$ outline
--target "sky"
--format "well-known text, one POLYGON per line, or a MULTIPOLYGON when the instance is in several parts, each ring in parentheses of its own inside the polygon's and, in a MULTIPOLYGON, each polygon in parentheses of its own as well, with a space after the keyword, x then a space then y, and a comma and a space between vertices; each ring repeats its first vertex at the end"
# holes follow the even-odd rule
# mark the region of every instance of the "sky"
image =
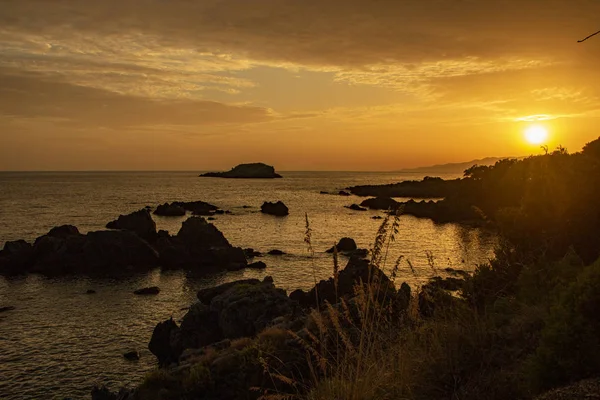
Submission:
POLYGON ((518 156, 541 153, 539 145, 526 142, 524 132, 533 125, 540 125, 550 133, 545 143, 551 148, 561 145, 574 152, 600 135, 596 127, 600 121, 600 36, 578 44, 578 40, 600 29, 600 0, 73 0, 0 0, 0 170, 224 170, 240 163, 261 161, 275 166, 277 170, 389 170, 497 156, 518 156))

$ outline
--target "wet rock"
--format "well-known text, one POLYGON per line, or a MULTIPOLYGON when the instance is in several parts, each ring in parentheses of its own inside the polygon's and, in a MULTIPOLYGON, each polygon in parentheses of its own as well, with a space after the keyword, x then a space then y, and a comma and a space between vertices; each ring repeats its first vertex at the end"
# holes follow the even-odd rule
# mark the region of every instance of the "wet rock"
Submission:
POLYGON ((167 366, 178 361, 183 349, 182 350, 180 335, 180 329, 172 318, 158 324, 155 328, 148 346, 149 350, 157 357, 160 366, 167 366))
POLYGON ((110 229, 125 230, 134 232, 142 238, 148 241, 153 241, 156 239, 157 235, 156 225, 148 210, 143 209, 127 215, 120 215, 117 220, 107 223, 106 228, 110 229))
POLYGON ((153 287, 148 287, 139 289, 134 291, 134 294, 137 295, 158 295, 160 292, 160 288, 155 286, 153 287))
POLYGON ((321 191, 318 193, 325 195, 329 194, 329 192, 325 191, 321 191))
POLYGON ((371 219, 378 220, 380 220, 384 218, 381 216, 374 216, 372 217, 371 218, 371 219))
POLYGON ((276 203, 269 202, 265 202, 261 207, 261 212, 267 214, 277 216, 285 216, 289 215, 289 210, 287 206, 281 201, 277 201, 276 203))
POLYGON ((247 268, 254 269, 266 269, 267 267, 267 266, 264 262, 260 261, 259 261, 249 264, 248 264, 247 268))
POLYGON ((366 207, 370 209, 383 210, 395 210, 399 208, 401 203, 398 202, 391 198, 387 197, 378 197, 365 200, 359 205, 366 207))
POLYGON ((181 206, 177 204, 173 203, 165 203, 158 206, 154 212, 155 215, 171 217, 185 216, 186 210, 181 206))
POLYGON ((345 208, 346 208, 357 211, 367 211, 367 208, 362 207, 357 204, 353 204, 349 206, 345 206, 345 208))
POLYGON ((136 361, 140 359, 140 354, 138 351, 134 350, 135 351, 130 351, 123 354, 123 357, 127 360, 132 361, 136 361))
POLYGON ((34 256, 33 246, 29 243, 23 240, 18 240, 16 241, 12 241, 6 242, 3 249, 0 253, 0 274, 12 275, 16 274, 25 273, 29 268, 33 262, 34 256))
POLYGON ((86 291, 86 294, 96 294, 96 291, 92 289, 90 289, 86 291))
POLYGON ((338 192, 338 195, 343 196, 351 196, 351 194, 343 190, 342 190, 338 192))
POLYGON ((338 253, 339 252, 351 252, 357 250, 357 246, 355 241, 351 238, 345 237, 341 239, 340 239, 338 243, 333 247, 327 250, 326 252, 328 253, 332 253, 334 252, 334 248, 337 248, 338 253))
POLYGON ((0 313, 5 312, 12 311, 16 309, 16 307, 12 306, 2 306, 4 307, 0 307, 0 313))
POLYGON ((285 255, 286 253, 282 251, 277 249, 272 249, 274 250, 270 250, 267 254, 269 255, 278 256, 285 255))
POLYGON ((209 216, 214 214, 218 209, 218 207, 212 204, 202 201, 179 202, 175 202, 172 204, 182 207, 184 210, 189 211, 194 215, 199 216, 209 216))
POLYGON ((75 236, 80 235, 78 228, 72 225, 63 225, 61 226, 55 227, 50 230, 47 234, 47 236, 64 239, 70 236, 75 236))
POLYGON ((261 163, 251 163, 247 164, 241 164, 226 172, 211 172, 200 175, 202 177, 236 178, 249 179, 264 179, 281 178, 281 175, 275 173, 274 167, 261 163))
POLYGON ((260 257, 262 256, 262 253, 258 252, 251 248, 247 248, 243 250, 246 256, 246 258, 251 259, 251 258, 260 257))

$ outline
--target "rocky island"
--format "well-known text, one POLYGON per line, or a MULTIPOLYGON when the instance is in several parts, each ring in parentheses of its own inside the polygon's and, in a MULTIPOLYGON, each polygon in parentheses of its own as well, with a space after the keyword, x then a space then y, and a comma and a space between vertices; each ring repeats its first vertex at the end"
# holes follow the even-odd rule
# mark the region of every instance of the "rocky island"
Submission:
POLYGON ((282 178, 282 176, 276 173, 274 167, 261 163, 250 163, 248 164, 241 164, 226 172, 210 172, 199 175, 201 177, 213 177, 224 178, 247 179, 265 179, 282 178))

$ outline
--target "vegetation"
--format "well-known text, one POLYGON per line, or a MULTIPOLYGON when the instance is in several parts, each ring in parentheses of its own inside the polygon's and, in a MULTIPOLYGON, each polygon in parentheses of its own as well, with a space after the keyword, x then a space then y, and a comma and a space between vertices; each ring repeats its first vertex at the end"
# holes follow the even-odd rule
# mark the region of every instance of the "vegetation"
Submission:
MULTIPOLYGON (((490 167, 473 167, 466 171, 459 188, 445 199, 446 203, 472 207, 499 227, 503 238, 493 260, 460 279, 435 278, 420 288, 389 284, 404 274, 415 273, 409 261, 401 258, 392 263, 387 259, 389 247, 399 233, 398 213, 384 219, 370 253, 369 278, 354 285, 354 297, 338 297, 340 281, 337 254, 334 250, 333 274, 334 296, 322 296, 314 289, 315 305, 301 330, 269 328, 253 338, 237 340, 223 352, 208 351, 195 359, 191 367, 168 372, 153 372, 138 390, 139 398, 225 398, 329 400, 408 399, 530 399, 552 388, 600 375, 600 217, 596 202, 600 194, 600 139, 585 146, 582 152, 569 155, 563 147, 545 155, 519 160, 503 160, 490 167)), ((311 249, 308 221, 305 241, 311 249)))

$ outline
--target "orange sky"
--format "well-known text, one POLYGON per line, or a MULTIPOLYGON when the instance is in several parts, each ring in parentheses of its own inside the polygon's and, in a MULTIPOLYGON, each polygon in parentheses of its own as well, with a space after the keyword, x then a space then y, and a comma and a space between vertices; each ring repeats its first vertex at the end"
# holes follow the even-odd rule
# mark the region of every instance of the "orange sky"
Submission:
POLYGON ((515 156, 540 153, 539 146, 525 143, 522 132, 533 123, 543 124, 550 130, 549 147, 561 145, 574 152, 600 135, 596 130, 600 107, 600 36, 581 44, 575 42, 600 28, 600 2, 591 0, 252 0, 3 0, 0 15, 0 170, 224 170, 238 163, 260 161, 275 165, 278 170, 388 170, 496 156, 515 156))

